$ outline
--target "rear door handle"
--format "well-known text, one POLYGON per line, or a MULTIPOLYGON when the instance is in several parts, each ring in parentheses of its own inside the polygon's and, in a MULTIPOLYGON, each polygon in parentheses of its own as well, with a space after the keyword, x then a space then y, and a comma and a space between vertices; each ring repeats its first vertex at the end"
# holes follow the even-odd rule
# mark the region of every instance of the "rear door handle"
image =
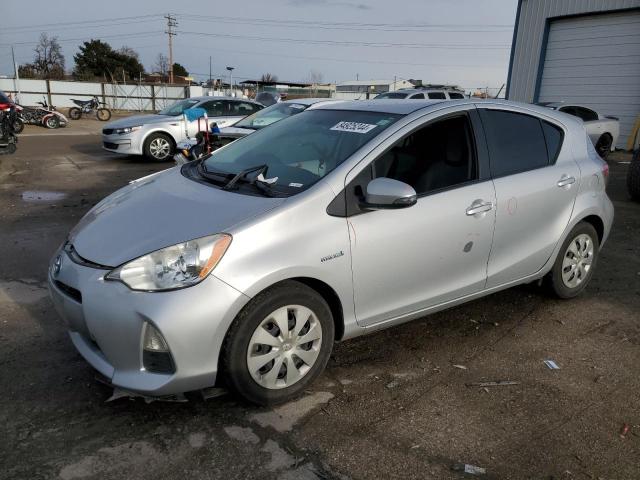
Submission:
POLYGON ((466 215, 471 216, 481 213, 487 212, 493 209, 493 203, 489 202, 485 202, 481 200, 475 200, 466 210, 466 215))
POLYGON ((564 187, 572 185, 576 180, 574 177, 570 176, 563 175, 559 181, 557 182, 557 186, 560 187, 564 187))

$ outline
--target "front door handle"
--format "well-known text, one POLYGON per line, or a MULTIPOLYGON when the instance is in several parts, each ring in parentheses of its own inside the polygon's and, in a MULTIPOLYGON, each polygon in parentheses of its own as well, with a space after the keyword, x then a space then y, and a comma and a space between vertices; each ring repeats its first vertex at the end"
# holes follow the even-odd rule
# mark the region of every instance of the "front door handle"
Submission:
POLYGON ((575 178, 571 176, 563 175, 559 181, 557 182, 557 186, 560 187, 567 187, 573 184, 576 180, 575 178))
POLYGON ((481 200, 475 200, 466 210, 466 215, 471 216, 487 212, 493 209, 493 202, 485 202, 481 200))

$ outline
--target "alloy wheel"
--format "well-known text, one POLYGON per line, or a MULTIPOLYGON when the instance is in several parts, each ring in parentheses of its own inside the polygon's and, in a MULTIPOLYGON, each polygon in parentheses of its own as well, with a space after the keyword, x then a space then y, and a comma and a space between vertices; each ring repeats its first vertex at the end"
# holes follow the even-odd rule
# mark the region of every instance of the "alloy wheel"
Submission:
POLYGON ((562 267, 562 279, 565 286, 569 288, 574 288, 581 284, 587 278, 593 262, 594 256, 594 244, 592 239, 589 235, 582 233, 575 237, 569 244, 565 252, 562 267))
POLYGON ((161 137, 159 137, 152 140, 149 146, 149 151, 153 157, 159 160, 166 158, 170 152, 171 146, 168 140, 161 137))
POLYGON ((249 342, 247 352, 247 367, 252 378, 260 385, 268 389, 280 389, 289 387, 303 378, 311 369, 318 358, 322 341, 322 327, 316 315, 311 309, 300 305, 290 305, 279 308, 264 318, 255 330, 249 342))

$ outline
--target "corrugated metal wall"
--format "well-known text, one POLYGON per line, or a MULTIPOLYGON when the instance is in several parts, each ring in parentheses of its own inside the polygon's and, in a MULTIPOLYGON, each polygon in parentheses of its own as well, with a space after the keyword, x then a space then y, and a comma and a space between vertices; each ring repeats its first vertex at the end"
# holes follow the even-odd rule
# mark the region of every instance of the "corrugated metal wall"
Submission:
POLYGON ((546 19, 552 17, 599 12, 629 8, 640 7, 640 0, 522 0, 521 2, 511 70, 509 81, 508 98, 512 100, 531 102, 534 98, 541 49, 543 43, 546 19))

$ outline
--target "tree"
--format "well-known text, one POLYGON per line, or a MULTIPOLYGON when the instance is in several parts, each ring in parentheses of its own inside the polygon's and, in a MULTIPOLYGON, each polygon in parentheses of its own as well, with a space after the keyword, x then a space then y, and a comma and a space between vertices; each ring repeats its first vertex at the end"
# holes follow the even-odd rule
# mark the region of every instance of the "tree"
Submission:
POLYGON ((122 55, 133 58, 139 61, 139 55, 137 51, 136 51, 132 48, 125 45, 118 49, 117 52, 122 55))
POLYGON ((311 70, 310 70, 307 76, 306 83, 311 83, 309 84, 316 85, 322 83, 324 77, 323 76, 322 72, 313 69, 311 70))
POLYGON ((34 63, 21 65, 19 68, 19 74, 25 78, 60 79, 64 78, 64 70, 65 60, 59 43, 57 37, 49 37, 46 33, 42 33, 35 49, 34 63))
POLYGON ((278 78, 276 75, 269 73, 265 73, 264 75, 263 73, 260 80, 263 82, 269 83, 273 83, 277 82, 278 78))
POLYGON ((137 53, 127 47, 122 47, 128 50, 115 51, 108 43, 98 40, 91 40, 80 46, 79 51, 74 57, 76 66, 74 70, 74 74, 76 78, 85 79, 90 79, 93 77, 103 77, 113 80, 121 80, 123 73, 131 79, 138 78, 139 74, 144 72, 144 67, 137 59, 137 53))
POLYGON ((168 76, 169 67, 168 58, 160 52, 156 58, 156 61, 153 67, 154 73, 158 73, 164 78, 168 76))
POLYGON ((185 67, 178 63, 174 63, 173 66, 173 72, 174 76, 188 77, 189 76, 189 72, 187 71, 185 67))

